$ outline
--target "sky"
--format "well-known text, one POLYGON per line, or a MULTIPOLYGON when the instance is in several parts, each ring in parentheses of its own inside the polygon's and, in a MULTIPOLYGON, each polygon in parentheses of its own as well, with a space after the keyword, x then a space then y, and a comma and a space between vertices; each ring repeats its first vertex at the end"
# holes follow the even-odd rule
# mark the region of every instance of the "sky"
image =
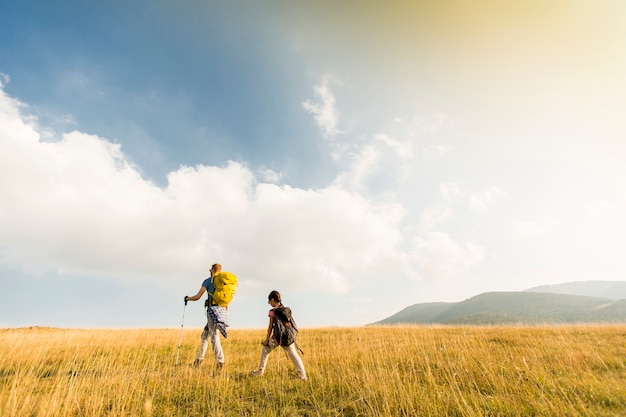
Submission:
POLYGON ((267 293, 278 289, 301 327, 359 326, 381 320, 416 302, 457 302, 487 291, 520 291, 539 285, 588 280, 626 280, 626 202, 626 4, 620 0, 594 1, 569 0, 311 1, 112 0, 104 2, 26 0, 0 4, 0 327, 43 326, 82 328, 199 327, 205 323, 202 302, 183 304, 183 296, 196 294, 214 262, 238 276, 239 285, 229 313, 232 328, 264 328, 267 324, 267 293))

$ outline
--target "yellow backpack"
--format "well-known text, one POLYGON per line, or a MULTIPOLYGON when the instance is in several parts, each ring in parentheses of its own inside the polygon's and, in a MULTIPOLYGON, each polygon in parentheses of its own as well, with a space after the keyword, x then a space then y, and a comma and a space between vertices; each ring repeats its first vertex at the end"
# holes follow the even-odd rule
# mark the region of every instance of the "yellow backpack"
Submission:
POLYGON ((232 300, 236 290, 237 284, 237 277, 233 274, 229 272, 219 272, 213 277, 214 293, 210 294, 213 300, 213 304, 217 304, 219 306, 226 307, 232 300))

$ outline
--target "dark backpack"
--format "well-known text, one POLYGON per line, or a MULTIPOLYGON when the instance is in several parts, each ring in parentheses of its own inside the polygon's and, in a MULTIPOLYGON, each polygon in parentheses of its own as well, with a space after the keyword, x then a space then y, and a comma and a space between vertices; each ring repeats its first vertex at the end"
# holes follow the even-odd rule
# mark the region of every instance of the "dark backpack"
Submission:
POLYGON ((298 331, 297 327, 292 315, 290 308, 281 306, 274 309, 273 335, 276 340, 281 346, 288 346, 295 343, 298 331))

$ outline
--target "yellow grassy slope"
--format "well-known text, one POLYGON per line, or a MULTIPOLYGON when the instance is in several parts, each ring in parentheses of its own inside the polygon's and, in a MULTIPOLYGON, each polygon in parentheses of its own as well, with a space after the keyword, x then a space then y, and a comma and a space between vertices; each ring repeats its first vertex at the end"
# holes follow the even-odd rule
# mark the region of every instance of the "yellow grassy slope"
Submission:
POLYGON ((198 369, 190 368, 199 339, 200 329, 185 330, 178 366, 174 366, 179 336, 179 329, 145 330, 104 330, 14 329, 0 330, 0 415, 4 417, 41 416, 308 416, 530 416, 626 416, 626 326, 570 326, 537 328, 511 327, 385 327, 314 329, 303 329, 298 336, 309 378, 307 383, 298 381, 293 367, 284 354, 272 353, 266 374, 261 378, 248 375, 257 366, 263 330, 231 330, 223 344, 228 363, 223 372, 216 374, 210 357, 198 369))

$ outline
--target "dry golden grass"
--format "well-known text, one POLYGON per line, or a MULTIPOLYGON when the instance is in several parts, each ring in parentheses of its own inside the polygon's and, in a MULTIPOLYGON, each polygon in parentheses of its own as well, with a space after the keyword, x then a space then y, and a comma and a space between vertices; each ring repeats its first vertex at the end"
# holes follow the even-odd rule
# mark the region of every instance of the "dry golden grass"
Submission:
POLYGON ((178 367, 174 365, 178 344, 179 329, 147 330, 73 330, 35 328, 0 330, 0 415, 4 417, 48 416, 425 416, 626 416, 626 326, 571 326, 566 327, 422 327, 305 329, 299 332, 309 379, 306 383, 298 381, 293 366, 282 351, 280 358, 273 352, 265 376, 260 378, 248 376, 257 364, 264 330, 231 330, 229 337, 223 344, 228 363, 223 373, 214 374, 212 358, 208 358, 199 369, 190 368, 199 340, 200 329, 185 330, 178 367))

